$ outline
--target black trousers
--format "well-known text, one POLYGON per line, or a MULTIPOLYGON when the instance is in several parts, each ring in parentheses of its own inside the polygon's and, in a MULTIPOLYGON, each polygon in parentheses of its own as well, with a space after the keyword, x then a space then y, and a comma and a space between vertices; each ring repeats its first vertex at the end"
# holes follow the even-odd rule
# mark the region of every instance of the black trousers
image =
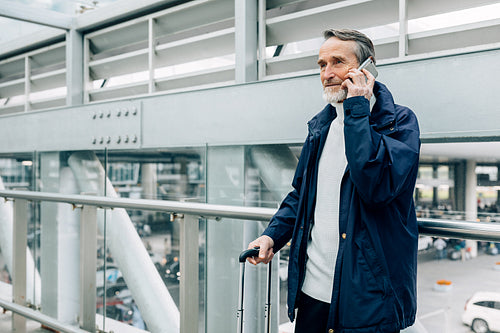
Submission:
MULTIPOLYGON (((296 318, 295 333, 327 333, 327 323, 330 304, 315 299, 301 292, 298 305, 298 309, 296 318)), ((399 331, 394 332, 386 332, 389 333, 398 333, 399 331)))
POLYGON ((315 299, 301 292, 299 298, 295 329, 295 333, 325 333, 327 329, 327 323, 330 304, 315 299))

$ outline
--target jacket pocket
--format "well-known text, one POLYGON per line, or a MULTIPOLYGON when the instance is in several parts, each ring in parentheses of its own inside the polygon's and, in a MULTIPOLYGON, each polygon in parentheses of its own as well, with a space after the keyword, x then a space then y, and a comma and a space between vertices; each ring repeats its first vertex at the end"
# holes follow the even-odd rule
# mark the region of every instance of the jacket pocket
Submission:
POLYGON ((364 239, 357 239, 351 247, 351 253, 345 256, 342 271, 342 280, 340 286, 339 323, 342 328, 359 328, 382 324, 387 321, 389 312, 392 307, 392 298, 387 296, 390 289, 386 282, 387 280, 383 275, 382 266, 378 264, 378 260, 375 252, 371 245, 364 239))

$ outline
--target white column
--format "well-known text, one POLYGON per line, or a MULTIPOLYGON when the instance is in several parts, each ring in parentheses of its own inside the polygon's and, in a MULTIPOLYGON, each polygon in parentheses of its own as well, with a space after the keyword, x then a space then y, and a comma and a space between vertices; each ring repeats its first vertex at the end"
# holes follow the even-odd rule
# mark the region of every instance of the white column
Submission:
POLYGON ((155 74, 154 76, 156 54, 155 47, 156 47, 155 42, 155 30, 156 20, 153 18, 149 18, 148 23, 148 64, 149 76, 148 93, 153 94, 155 91, 155 74))
MULTIPOLYGON (((477 217, 477 176, 475 171, 476 167, 476 161, 472 160, 467 160, 466 165, 465 200, 466 221, 476 221, 477 217)), ((477 241, 467 240, 466 243, 466 248, 470 248, 472 257, 477 257, 477 241)))
POLYGON ((66 103, 67 106, 81 105, 83 102, 83 93, 84 81, 83 77, 84 73, 84 63, 83 52, 84 54, 83 45, 83 34, 73 29, 66 32, 66 84, 67 88, 66 103))
POLYGON ((31 61, 29 56, 26 56, 25 59, 25 92, 24 90, 25 98, 25 106, 24 111, 28 111, 31 110, 30 96, 31 90, 31 61))
MULTIPOLYGON (((13 296, 12 294, 13 302, 22 306, 26 306, 26 257, 27 249, 28 201, 23 199, 16 199, 14 202, 14 222, 13 237, 13 259, 12 284, 13 296)), ((26 318, 14 313, 12 317, 12 328, 14 332, 26 333, 26 318)))
POLYGON ((266 13, 266 0, 259 0, 258 9, 258 47, 259 51, 258 58, 258 76, 259 80, 265 79, 266 73, 266 52, 267 36, 266 13))
MULTIPOLYGON (((54 318, 58 318, 59 298, 58 292, 59 290, 59 270, 64 266, 60 266, 59 258, 59 229, 61 222, 57 220, 58 207, 58 203, 42 201, 40 204, 40 224, 41 234, 40 249, 36 251, 40 254, 40 267, 41 277, 44 284, 41 291, 42 295, 42 313, 54 318)), ((39 154, 40 168, 40 187, 46 192, 58 193, 60 182, 60 154, 57 152, 48 152, 39 154)), ((37 225, 37 221, 35 221, 35 226, 37 225)))
POLYGON ((143 199, 157 199, 157 165, 153 163, 147 163, 141 165, 141 182, 143 190, 143 199))
MULTIPOLYGON (((62 322, 68 324, 76 324, 79 312, 80 298, 79 292, 80 272, 79 268, 80 260, 80 209, 75 209, 70 205, 63 203, 59 203, 57 208, 58 238, 58 266, 64 268, 58 270, 58 282, 57 290, 58 314, 57 319, 62 322)), ((75 177, 69 167, 63 167, 60 172, 60 194, 78 194, 79 192, 75 177)))
POLYGON ((399 0, 399 49, 398 54, 399 52, 399 57, 405 57, 408 52, 408 23, 407 4, 407 0, 399 0))
POLYGON ((258 39, 257 9, 258 5, 257 0, 235 0, 235 55, 236 59, 235 78, 236 83, 243 83, 257 80, 257 61, 258 39))

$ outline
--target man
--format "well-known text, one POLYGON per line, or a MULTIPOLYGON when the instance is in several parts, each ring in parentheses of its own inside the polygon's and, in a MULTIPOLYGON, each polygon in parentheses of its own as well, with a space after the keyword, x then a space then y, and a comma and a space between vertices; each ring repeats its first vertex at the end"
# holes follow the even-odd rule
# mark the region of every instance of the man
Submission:
POLYGON ((291 239, 288 282, 288 315, 293 322, 297 308, 295 333, 341 333, 394 333, 411 325, 415 321, 416 305, 416 263, 418 232, 413 202, 413 192, 418 169, 420 143, 417 119, 410 109, 394 104, 391 93, 366 70, 358 71, 358 66, 369 57, 375 62, 373 44, 364 34, 351 30, 329 30, 324 32, 325 40, 319 51, 318 63, 327 106, 309 122, 309 134, 304 144, 292 185, 294 189, 284 200, 261 237, 250 243, 249 248, 260 246, 259 257, 248 259, 252 264, 268 263, 275 253, 291 239), (369 106, 373 95, 375 102, 373 107, 369 106))

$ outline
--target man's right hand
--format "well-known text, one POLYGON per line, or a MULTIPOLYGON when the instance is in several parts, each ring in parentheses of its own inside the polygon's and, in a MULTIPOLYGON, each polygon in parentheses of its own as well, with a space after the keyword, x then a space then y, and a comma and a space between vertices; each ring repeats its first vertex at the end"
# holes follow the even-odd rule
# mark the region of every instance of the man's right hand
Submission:
POLYGON ((269 263, 272 259, 274 255, 273 250, 274 242, 269 236, 263 235, 253 241, 249 244, 248 249, 251 249, 256 247, 260 247, 259 256, 257 257, 251 257, 247 258, 248 262, 252 263, 252 264, 256 265, 261 262, 265 263, 265 264, 269 263))

